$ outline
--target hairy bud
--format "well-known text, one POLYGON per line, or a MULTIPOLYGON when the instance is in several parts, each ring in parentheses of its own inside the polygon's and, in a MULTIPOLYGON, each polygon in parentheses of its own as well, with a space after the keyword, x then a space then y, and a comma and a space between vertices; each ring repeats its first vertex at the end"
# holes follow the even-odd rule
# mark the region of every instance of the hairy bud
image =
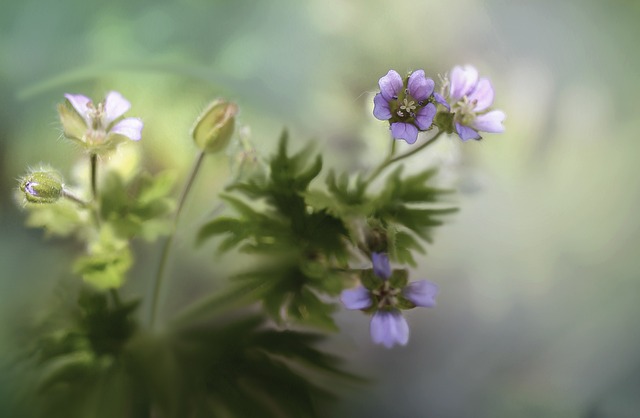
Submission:
POLYGON ((54 203, 62 197, 63 193, 63 186, 61 176, 54 171, 36 171, 29 174, 20 181, 20 190, 22 191, 27 202, 39 204, 47 204, 54 203))

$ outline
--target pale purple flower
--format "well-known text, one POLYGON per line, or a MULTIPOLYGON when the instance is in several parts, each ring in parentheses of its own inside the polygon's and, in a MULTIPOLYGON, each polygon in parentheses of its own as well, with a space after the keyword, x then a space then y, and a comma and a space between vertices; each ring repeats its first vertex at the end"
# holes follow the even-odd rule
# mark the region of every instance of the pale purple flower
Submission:
POLYGON ((396 344, 405 346, 408 342, 409 336, 409 330, 408 323, 399 310, 395 309, 392 310, 375 312, 371 319, 370 330, 371 337, 374 343, 383 345, 388 348, 392 347, 396 344))
POLYGON ((380 280, 379 285, 372 289, 368 289, 361 285, 353 289, 348 289, 343 291, 340 298, 346 308, 352 310, 364 310, 373 313, 370 324, 370 334, 374 343, 383 345, 388 348, 398 345, 406 345, 409 338, 409 328, 406 320, 400 311, 401 297, 406 300, 403 306, 404 310, 413 306, 407 307, 407 301, 416 306, 427 307, 435 307, 435 298, 438 292, 438 287, 433 283, 423 280, 412 282, 401 288, 394 287, 391 283, 392 272, 387 253, 372 253, 373 272, 380 280))
POLYGON ((64 94, 75 114, 63 106, 58 108, 66 136, 79 141, 90 147, 98 147, 111 145, 112 140, 120 137, 136 141, 140 140, 143 123, 139 118, 121 118, 132 106, 119 92, 111 91, 106 96, 104 101, 94 104, 90 98, 80 94, 64 94), (78 117, 82 122, 78 123, 78 117))
POLYGON ((380 92, 374 98, 374 107, 373 114, 377 119, 389 121, 392 137, 396 139, 401 139, 412 145, 416 142, 419 131, 425 131, 431 128, 436 111, 436 107, 432 101, 432 96, 435 84, 433 80, 426 77, 423 70, 414 71, 404 80, 395 70, 391 70, 379 80, 380 92))
POLYGON ((369 291, 361 285, 353 289, 348 289, 343 291, 340 298, 342 303, 344 304, 347 309, 354 310, 368 309, 373 303, 369 291))
POLYGON ((497 110, 489 110, 494 98, 494 90, 488 78, 479 78, 478 71, 472 66, 467 65, 463 67, 457 66, 452 69, 443 90, 442 94, 434 94, 435 100, 446 107, 453 115, 453 124, 456 132, 463 141, 471 139, 481 139, 479 132, 500 133, 504 131, 503 122, 506 116, 504 112, 497 110))
POLYGON ((434 307, 436 304, 435 298, 440 290, 436 284, 426 280, 419 280, 407 284, 403 290, 403 296, 417 306, 424 307, 434 307))
POLYGON ((371 256, 372 260, 372 264, 374 273, 379 277, 385 280, 389 278, 392 272, 387 253, 379 253, 373 252, 371 256))

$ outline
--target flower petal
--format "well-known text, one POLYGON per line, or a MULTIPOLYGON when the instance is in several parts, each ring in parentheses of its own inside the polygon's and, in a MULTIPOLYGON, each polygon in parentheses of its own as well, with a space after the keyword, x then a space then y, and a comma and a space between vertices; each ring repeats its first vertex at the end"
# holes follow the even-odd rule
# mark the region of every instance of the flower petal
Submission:
POLYGON ((374 273, 379 277, 383 279, 388 279, 391 275, 391 268, 388 257, 387 253, 381 253, 373 252, 371 256, 372 260, 373 268, 374 273))
POLYGON ((408 86, 409 94, 415 99, 419 101, 425 100, 432 94, 434 89, 435 83, 432 79, 425 77, 424 70, 417 70, 412 73, 409 78, 408 82, 408 86))
POLYGON ((432 125, 436 112, 436 106, 432 103, 428 103, 425 107, 420 109, 416 114, 415 119, 415 123, 420 130, 425 130, 429 129, 432 125))
POLYGON ((374 107, 373 114, 377 119, 382 120, 387 120, 391 118, 391 113, 388 101, 383 97, 381 93, 378 93, 374 98, 374 107))
POLYGON ((110 91, 107 95, 105 99, 104 106, 105 112, 103 121, 105 129, 109 124, 129 110, 131 106, 130 102, 123 97, 120 93, 115 91, 110 91))
POLYGON ((479 112, 484 110, 488 108, 493 103, 494 95, 494 90, 489 80, 485 78, 481 78, 478 82, 474 89, 468 96, 470 102, 477 101, 474 111, 479 112))
POLYGON ((455 125, 456 131, 460 138, 464 141, 466 141, 470 139, 481 139, 481 138, 477 131, 469 127, 460 124, 460 123, 456 122, 455 125))
POLYGON ((436 284, 426 280, 420 280, 409 283, 403 290, 403 296, 417 306, 424 307, 432 307, 436 305, 435 298, 440 290, 436 284))
POLYGON ((377 311, 373 316, 370 325, 370 332, 373 342, 377 344, 381 344, 388 348, 392 347, 396 344, 403 345, 407 344, 409 337, 409 329, 407 321, 398 310, 391 311, 377 311))
POLYGON ((141 133, 143 126, 143 122, 138 118, 126 118, 117 123, 109 132, 112 134, 118 134, 127 137, 132 140, 137 141, 141 139, 141 133))
POLYGON ((404 87, 402 78, 395 70, 390 70, 386 75, 379 79, 379 85, 381 92, 382 96, 388 101, 395 99, 403 88, 404 87))
POLYGON ((437 103, 438 103, 446 107, 446 109, 450 111, 450 106, 449 104, 443 96, 437 93, 434 93, 434 97, 437 103))
POLYGON ((91 99, 83 95, 77 94, 64 94, 65 97, 76 111, 84 120, 87 126, 89 127, 92 125, 92 121, 89 115, 89 109, 88 105, 93 102, 91 99))
POLYGON ((365 309, 371 306, 372 300, 369 291, 364 287, 360 285, 357 288, 344 290, 341 294, 340 299, 341 301, 347 309, 356 310, 365 309))
POLYGON ((455 101, 459 100, 465 95, 469 94, 475 86, 478 80, 478 71, 473 67, 468 65, 464 67, 457 66, 452 69, 450 76, 451 83, 450 88, 450 97, 455 101))
POLYGON ((391 131, 393 138, 398 139, 404 139, 407 143, 412 144, 416 142, 418 134, 418 131, 417 127, 409 123, 397 122, 391 124, 391 131))
POLYGON ((499 133, 504 132, 504 127, 502 124, 506 116, 505 113, 499 110, 495 110, 485 114, 477 116, 474 121, 472 125, 476 130, 486 132, 495 133, 499 133))

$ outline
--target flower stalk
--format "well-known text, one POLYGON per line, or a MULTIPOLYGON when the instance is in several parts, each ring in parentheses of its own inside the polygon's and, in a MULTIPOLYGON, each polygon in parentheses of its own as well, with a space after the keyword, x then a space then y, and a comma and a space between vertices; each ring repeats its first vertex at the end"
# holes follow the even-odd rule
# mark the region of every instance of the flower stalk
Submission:
POLYGON ((194 183, 203 161, 206 154, 205 150, 200 150, 197 155, 188 178, 179 199, 178 204, 174 213, 171 230, 163 245, 160 257, 158 268, 152 284, 152 288, 151 292, 152 296, 149 317, 149 325, 152 329, 156 324, 162 287, 164 282, 166 268, 168 263, 170 251, 172 247, 180 215, 190 191, 194 183))

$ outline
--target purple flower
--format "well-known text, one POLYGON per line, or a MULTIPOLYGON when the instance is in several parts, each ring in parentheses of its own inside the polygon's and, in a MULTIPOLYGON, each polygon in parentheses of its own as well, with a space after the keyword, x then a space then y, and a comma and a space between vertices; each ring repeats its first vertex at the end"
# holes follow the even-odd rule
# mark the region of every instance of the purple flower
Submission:
POLYGON ((369 308, 373 303, 368 290, 363 286, 359 286, 353 289, 348 289, 343 291, 340 298, 342 303, 344 304, 347 309, 355 310, 359 310, 369 308))
POLYGON ((374 252, 371 257, 372 259, 373 270, 377 277, 387 280, 391 275, 391 268, 388 257, 387 253, 378 253, 374 252))
POLYGON ((374 98, 374 107, 373 114, 377 119, 389 121, 392 136, 396 139, 402 139, 411 144, 416 142, 419 131, 425 131, 431 128, 436 109, 432 99, 435 84, 432 79, 425 77, 424 70, 416 70, 403 80, 395 70, 391 70, 379 80, 380 92, 374 98))
POLYGON ((387 254, 383 253, 372 253, 373 271, 376 277, 380 279, 379 284, 372 286, 371 290, 361 285, 353 289, 343 290, 340 299, 347 309, 356 310, 364 310, 373 313, 370 324, 370 334, 374 343, 383 345, 389 349, 396 344, 401 345, 406 345, 409 338, 409 327, 400 310, 400 304, 406 309, 416 306, 427 307, 435 307, 435 298, 438 292, 438 287, 433 283, 423 280, 412 282, 399 288, 392 285, 392 273, 387 254))
POLYGON ((136 141, 140 140, 143 123, 139 118, 120 118, 130 109, 131 105, 119 92, 111 91, 102 102, 94 104, 90 98, 79 94, 65 94, 66 104, 60 105, 58 109, 64 130, 65 136, 78 141, 91 149, 113 146, 118 140, 127 139, 136 141))
POLYGON ((417 306, 424 307, 434 307, 436 303, 435 299, 439 291, 438 286, 434 283, 424 280, 419 280, 407 284, 407 285, 403 290, 403 296, 417 306))
POLYGON ((505 113, 499 110, 488 110, 494 100, 494 90, 488 78, 479 78, 478 71, 473 67, 468 65, 463 67, 457 66, 452 69, 443 90, 442 94, 434 94, 435 100, 446 107, 453 115, 453 125, 460 138, 464 141, 471 139, 481 139, 479 132, 500 133, 504 131, 503 122, 505 118, 505 113))
POLYGON ((408 323, 398 309, 375 312, 371 320, 370 327, 370 331, 371 337, 374 343, 383 345, 388 348, 392 348, 395 344, 404 345, 408 344, 409 334, 409 330, 408 323))

